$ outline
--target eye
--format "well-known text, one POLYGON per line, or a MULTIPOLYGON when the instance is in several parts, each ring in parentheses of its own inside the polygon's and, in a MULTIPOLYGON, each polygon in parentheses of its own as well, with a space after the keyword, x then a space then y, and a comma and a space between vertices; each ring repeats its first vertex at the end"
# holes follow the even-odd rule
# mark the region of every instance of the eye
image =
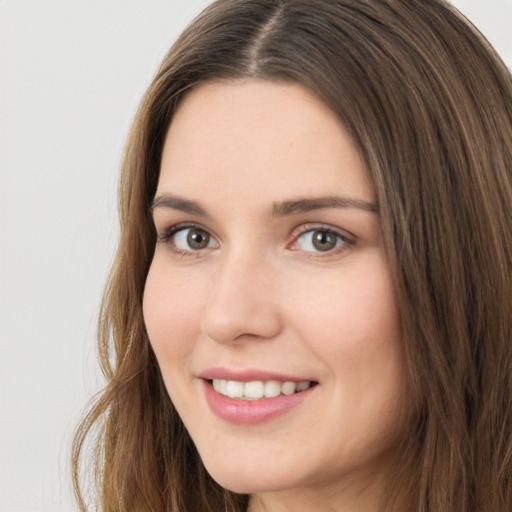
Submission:
POLYGON ((298 236, 294 244, 294 249, 309 252, 328 252, 338 248, 348 243, 345 237, 335 231, 324 228, 319 229, 311 229, 304 232, 298 236))
POLYGON ((177 252, 184 252, 182 253, 198 251, 218 246, 218 244, 214 238, 205 230, 197 226, 189 226, 178 225, 170 228, 160 239, 162 241, 170 244, 172 249, 177 252))

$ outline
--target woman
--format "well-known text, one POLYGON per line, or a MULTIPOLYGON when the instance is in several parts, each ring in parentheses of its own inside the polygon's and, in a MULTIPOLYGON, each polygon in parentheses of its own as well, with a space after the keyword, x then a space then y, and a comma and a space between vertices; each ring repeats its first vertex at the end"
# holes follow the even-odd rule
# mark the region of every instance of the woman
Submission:
POLYGON ((78 467, 86 434, 97 430, 96 473, 99 505, 104 511, 278 511, 508 511, 512 508, 512 82, 509 72, 487 43, 450 5, 440 0, 219 0, 209 7, 191 24, 168 53, 143 100, 128 140, 120 185, 121 240, 104 301, 100 325, 100 349, 107 386, 84 421, 74 442, 75 483, 79 489, 78 467))

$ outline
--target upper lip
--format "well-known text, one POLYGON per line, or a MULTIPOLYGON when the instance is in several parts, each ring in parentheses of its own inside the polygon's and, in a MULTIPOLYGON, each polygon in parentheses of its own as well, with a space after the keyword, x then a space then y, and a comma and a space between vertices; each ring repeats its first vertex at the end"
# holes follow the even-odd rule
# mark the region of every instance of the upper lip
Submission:
POLYGON ((294 382, 298 382, 313 381, 313 379, 282 374, 275 372, 265 370, 251 369, 232 369, 221 367, 214 367, 205 370, 198 375, 198 377, 206 380, 219 379, 242 382, 261 381, 268 381, 272 380, 281 382, 285 382, 289 381, 294 382))

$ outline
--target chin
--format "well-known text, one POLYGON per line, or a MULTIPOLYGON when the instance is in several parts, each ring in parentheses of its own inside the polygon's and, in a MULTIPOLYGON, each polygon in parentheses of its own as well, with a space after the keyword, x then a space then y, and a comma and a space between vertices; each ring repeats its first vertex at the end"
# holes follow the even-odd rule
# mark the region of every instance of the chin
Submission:
POLYGON ((285 475, 289 476, 289 471, 285 471, 278 475, 277 472, 268 471, 268 467, 261 467, 259 464, 252 467, 241 467, 237 463, 236 467, 220 467, 215 464, 205 464, 206 469, 212 478, 222 487, 230 491, 241 494, 252 494, 266 492, 280 491, 294 486, 292 482, 282 477, 285 475))

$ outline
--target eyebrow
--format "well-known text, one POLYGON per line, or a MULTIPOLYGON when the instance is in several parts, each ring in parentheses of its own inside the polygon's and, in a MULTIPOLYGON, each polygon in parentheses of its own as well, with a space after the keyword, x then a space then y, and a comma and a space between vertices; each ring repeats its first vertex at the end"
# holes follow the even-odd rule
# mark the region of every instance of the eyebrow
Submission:
POLYGON ((156 208, 168 208, 184 212, 192 215, 196 215, 208 218, 210 217, 204 208, 203 208, 196 202, 168 194, 163 194, 158 196, 154 199, 150 208, 150 212, 153 213, 156 208))
POLYGON ((350 198, 334 195, 315 198, 303 198, 275 203, 272 208, 272 216, 277 217, 285 216, 331 208, 355 208, 374 213, 378 213, 378 206, 373 203, 358 199, 350 198))
MULTIPOLYGON (((302 198, 273 203, 271 210, 271 217, 281 217, 331 208, 354 208, 373 213, 378 213, 378 206, 374 203, 358 199, 350 198, 334 195, 314 198, 302 198)), ((152 214, 156 208, 168 208, 184 212, 193 215, 197 215, 206 218, 211 218, 205 209, 196 202, 169 194, 163 194, 156 197, 155 198, 150 208, 152 214)))

